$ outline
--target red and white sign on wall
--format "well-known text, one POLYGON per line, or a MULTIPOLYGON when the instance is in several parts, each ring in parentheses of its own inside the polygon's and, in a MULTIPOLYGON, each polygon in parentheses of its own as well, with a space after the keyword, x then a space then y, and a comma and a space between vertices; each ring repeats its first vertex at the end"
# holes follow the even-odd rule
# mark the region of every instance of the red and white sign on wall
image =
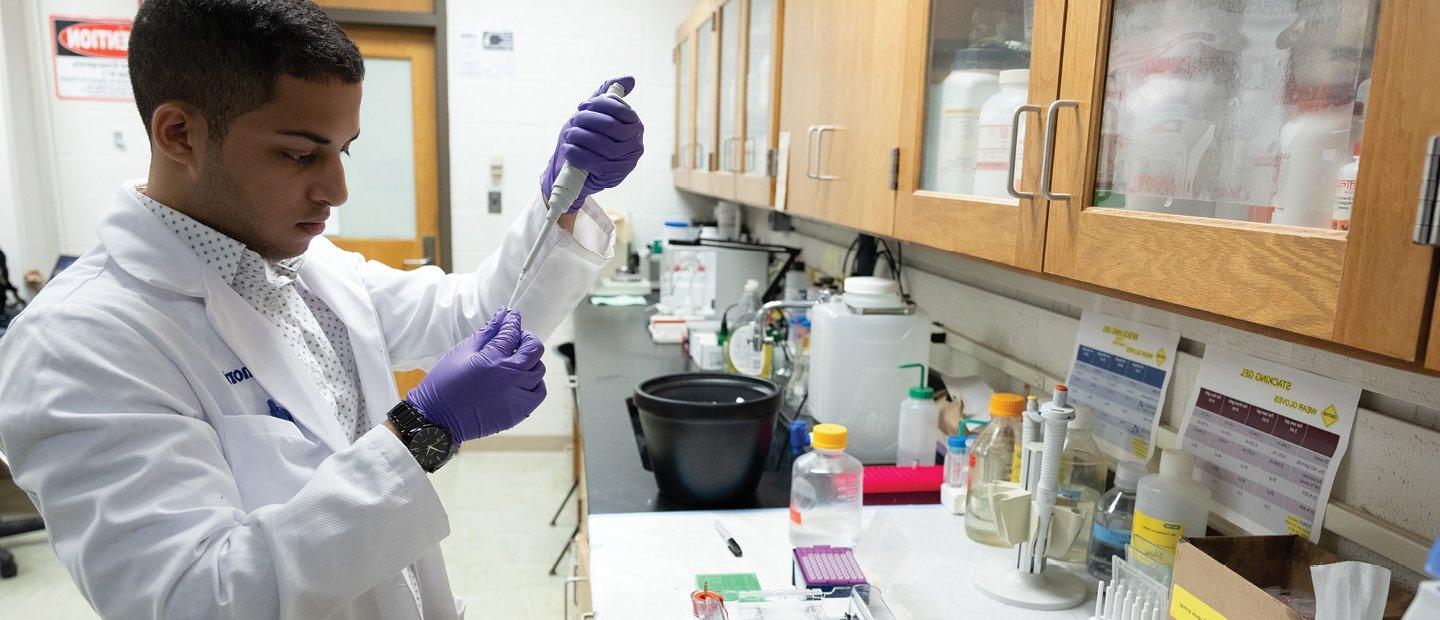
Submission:
POLYGON ((56 96, 63 99, 130 101, 133 97, 128 71, 128 48, 132 22, 127 19, 92 19, 73 17, 51 16, 51 23, 54 43, 53 54, 56 96))

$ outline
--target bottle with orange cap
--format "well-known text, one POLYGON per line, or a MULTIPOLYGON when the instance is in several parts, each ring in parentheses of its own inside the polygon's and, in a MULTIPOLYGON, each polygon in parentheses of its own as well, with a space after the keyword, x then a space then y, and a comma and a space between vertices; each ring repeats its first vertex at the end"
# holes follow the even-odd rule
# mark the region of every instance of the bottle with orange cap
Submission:
POLYGON ((970 449, 970 465, 965 523, 967 535, 975 541, 994 546, 1009 547, 997 534, 994 514, 990 505, 990 498, 998 489, 1015 487, 1012 482, 1013 458, 1021 438, 1021 418, 1026 406, 1026 398, 1014 393, 994 393, 991 398, 989 408, 991 420, 970 449))
POLYGON ((848 444, 848 431, 843 425, 823 423, 814 427, 811 438, 812 451, 797 458, 792 467, 789 536, 791 544, 796 548, 823 545, 852 548, 859 542, 861 531, 861 516, 863 481, 863 464, 844 452, 848 444))

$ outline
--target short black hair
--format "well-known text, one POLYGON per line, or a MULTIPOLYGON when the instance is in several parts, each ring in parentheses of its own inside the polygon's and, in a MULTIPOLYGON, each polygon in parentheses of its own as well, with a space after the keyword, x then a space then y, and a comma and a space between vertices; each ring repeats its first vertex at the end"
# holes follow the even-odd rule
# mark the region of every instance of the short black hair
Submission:
POLYGON ((334 21, 310 0, 144 0, 136 15, 129 42, 129 73, 137 107, 148 130, 154 111, 166 101, 182 101, 196 107, 206 118, 210 131, 219 141, 235 118, 272 101, 278 76, 285 74, 307 80, 339 79, 346 83, 359 83, 364 77, 364 60, 353 42, 334 21))

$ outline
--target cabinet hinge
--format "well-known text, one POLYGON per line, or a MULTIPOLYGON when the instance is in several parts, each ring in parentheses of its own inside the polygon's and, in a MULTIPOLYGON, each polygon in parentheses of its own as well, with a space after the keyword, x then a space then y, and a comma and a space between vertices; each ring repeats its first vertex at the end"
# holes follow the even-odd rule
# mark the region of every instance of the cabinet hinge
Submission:
POLYGON ((1422 168, 1421 184, 1413 239, 1414 243, 1422 245, 1440 246, 1440 134, 1430 138, 1422 168))
POLYGON ((898 190, 898 178, 899 170, 900 148, 891 148, 889 164, 890 165, 889 174, 889 189, 894 190, 898 190))
POLYGON ((767 149, 766 156, 766 164, 767 176, 774 177, 778 176, 778 152, 774 149, 767 149))

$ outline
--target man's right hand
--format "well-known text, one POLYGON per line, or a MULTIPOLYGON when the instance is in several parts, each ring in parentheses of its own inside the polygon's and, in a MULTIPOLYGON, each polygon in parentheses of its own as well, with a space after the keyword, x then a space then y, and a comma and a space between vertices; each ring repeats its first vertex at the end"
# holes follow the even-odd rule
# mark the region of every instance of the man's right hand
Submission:
POLYGON ((545 398, 543 346, 534 335, 521 329, 521 317, 517 311, 503 308, 482 328, 458 344, 440 360, 421 383, 409 392, 407 400, 430 421, 448 430, 456 443, 496 434, 513 427, 528 417, 545 398))

